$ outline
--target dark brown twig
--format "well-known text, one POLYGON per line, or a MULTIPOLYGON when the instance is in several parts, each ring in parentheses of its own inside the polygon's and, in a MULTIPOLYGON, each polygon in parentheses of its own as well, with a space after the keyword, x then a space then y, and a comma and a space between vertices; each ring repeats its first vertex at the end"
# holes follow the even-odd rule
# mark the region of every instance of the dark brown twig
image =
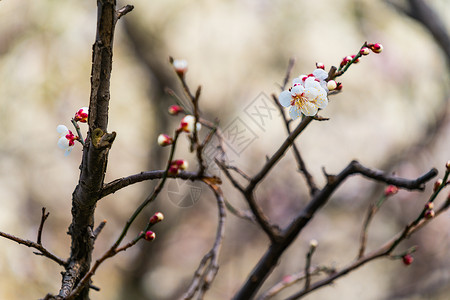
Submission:
POLYGON ((6 233, 0 231, 0 236, 16 242, 19 244, 36 249, 41 252, 33 252, 37 255, 45 256, 46 257, 54 261, 65 268, 68 264, 68 262, 62 259, 51 253, 44 247, 42 245, 29 240, 25 240, 10 234, 6 233))
POLYGON ((42 211, 41 219, 38 231, 37 240, 37 244, 42 245, 41 238, 42 240, 42 233, 44 224, 47 219, 49 215, 49 212, 46 213, 46 208, 44 207, 43 206, 42 211))
MULTIPOLYGON (((121 189, 133 184, 144 181, 160 179, 164 177, 165 171, 163 170, 157 170, 153 171, 149 171, 143 172, 125 177, 117 179, 109 183, 105 184, 102 190, 101 197, 102 199, 108 195, 112 194, 121 189)), ((191 172, 183 171, 178 174, 170 174, 166 176, 169 178, 177 178, 185 180, 192 180, 190 181, 199 180, 205 178, 213 179, 219 181, 221 180, 217 177, 207 175, 199 176, 198 172, 191 172)))
POLYGON ((127 5, 121 8, 117 11, 117 19, 119 19, 130 12, 134 9, 134 6, 132 5, 127 5))

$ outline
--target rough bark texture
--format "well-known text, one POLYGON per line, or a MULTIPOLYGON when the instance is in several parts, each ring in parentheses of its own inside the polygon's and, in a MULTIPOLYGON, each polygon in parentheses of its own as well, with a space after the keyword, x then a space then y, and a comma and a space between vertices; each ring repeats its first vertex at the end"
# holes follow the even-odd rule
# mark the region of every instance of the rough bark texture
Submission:
MULTIPOLYGON (((62 285, 59 296, 67 297, 80 280, 89 270, 91 264, 94 241, 93 229, 94 225, 94 212, 102 191, 107 162, 108 152, 116 133, 107 134, 108 111, 110 96, 110 79, 112 68, 112 51, 114 30, 117 18, 115 0, 97 1, 98 11, 98 19, 96 39, 93 48, 93 54, 91 78, 91 92, 89 110, 89 132, 83 152, 79 182, 73 193, 72 204, 72 223, 69 230, 72 240, 69 264, 63 275, 62 285)), ((88 286, 74 299, 89 299, 89 286, 88 286)))

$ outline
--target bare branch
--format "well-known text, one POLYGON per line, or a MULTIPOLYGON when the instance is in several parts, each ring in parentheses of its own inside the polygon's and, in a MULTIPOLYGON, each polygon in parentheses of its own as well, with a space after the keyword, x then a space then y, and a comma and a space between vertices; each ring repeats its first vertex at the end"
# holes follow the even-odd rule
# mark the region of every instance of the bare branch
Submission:
POLYGON ((198 296, 197 299, 203 299, 203 295, 209 288, 217 273, 219 267, 218 260, 224 234, 225 228, 224 229, 226 215, 225 208, 225 204, 222 190, 216 185, 204 180, 212 190, 216 198, 218 206, 218 224, 216 236, 214 244, 212 248, 202 259, 194 275, 192 282, 187 291, 182 297, 183 300, 192 299, 197 292, 198 296))
MULTIPOLYGON (((114 193, 119 190, 128 186, 140 182, 150 180, 160 179, 164 177, 165 171, 163 170, 156 170, 154 171, 149 171, 143 172, 125 177, 117 179, 109 183, 105 184, 102 190, 101 197, 102 198, 114 193)), ((203 178, 213 179, 219 182, 221 181, 218 177, 206 175, 201 176, 196 172, 190 172, 182 171, 178 174, 168 174, 167 177, 170 178, 179 178, 185 180, 189 180, 193 181, 196 180, 200 180, 203 178)))
POLYGON ((44 247, 42 245, 29 240, 25 240, 10 234, 6 233, 0 231, 0 236, 11 240, 23 245, 36 249, 41 252, 34 252, 35 254, 44 256, 54 261, 60 265, 64 267, 66 267, 68 263, 68 262, 62 259, 51 253, 44 247))

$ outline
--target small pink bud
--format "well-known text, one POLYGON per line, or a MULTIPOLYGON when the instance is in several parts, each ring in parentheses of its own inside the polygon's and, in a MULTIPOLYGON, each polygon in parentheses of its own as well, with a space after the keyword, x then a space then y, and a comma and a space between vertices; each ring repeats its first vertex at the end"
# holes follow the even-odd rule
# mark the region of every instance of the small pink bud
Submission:
POLYGON ((155 224, 163 220, 164 219, 164 215, 160 212, 155 213, 150 219, 149 222, 151 224, 155 224))
POLYGON ((144 239, 148 241, 152 241, 156 238, 156 234, 152 231, 147 231, 145 234, 144 239))
POLYGON ((183 108, 181 106, 177 105, 171 105, 168 109, 169 114, 172 115, 179 115, 177 114, 183 111, 183 108))
POLYGON ((450 159, 448 162, 447 160, 446 167, 447 172, 450 172, 450 159))
POLYGON ((316 63, 316 68, 323 69, 324 70, 325 69, 325 65, 323 63, 319 62, 316 63))
POLYGON ((165 146, 171 145, 173 143, 173 139, 169 136, 165 134, 160 134, 158 137, 157 141, 159 145, 164 147, 165 146))
POLYGON ((438 179, 434 184, 433 188, 433 192, 436 192, 442 184, 443 180, 442 179, 438 179))
POLYGON ((330 91, 335 90, 337 88, 337 84, 336 81, 332 80, 329 80, 327 83, 327 89, 330 91))
POLYGON ((393 185, 390 185, 385 189, 384 194, 387 198, 388 197, 397 193, 398 191, 398 187, 397 187, 393 185))
POLYGON ((414 260, 414 258, 409 254, 407 254, 402 257, 403 263, 407 266, 411 264, 414 260))
POLYGON ((431 219, 434 218, 435 214, 435 213, 433 209, 427 209, 429 210, 425 211, 424 217, 427 219, 431 219))
POLYGON ((343 86, 344 85, 340 82, 337 82, 337 85, 336 90, 340 91, 341 89, 342 91, 343 86))
POLYGON ((370 53, 370 49, 367 47, 363 47, 362 49, 361 47, 360 54, 363 55, 364 55, 364 56, 369 54, 370 53))
POLYGON ((373 44, 368 44, 367 46, 375 53, 381 53, 383 51, 383 47, 380 43, 377 43, 373 44))
POLYGON ((88 118, 88 107, 81 107, 76 113, 74 119, 75 121, 83 123, 86 123, 88 118))
POLYGON ((179 60, 177 59, 173 61, 173 66, 177 74, 181 77, 186 73, 188 65, 186 60, 183 59, 179 60))

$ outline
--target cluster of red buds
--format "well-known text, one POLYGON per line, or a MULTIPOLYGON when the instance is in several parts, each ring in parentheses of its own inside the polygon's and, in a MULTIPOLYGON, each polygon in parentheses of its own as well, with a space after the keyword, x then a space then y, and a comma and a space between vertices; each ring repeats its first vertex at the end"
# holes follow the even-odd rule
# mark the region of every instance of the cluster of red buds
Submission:
POLYGON ((356 55, 350 55, 343 58, 340 64, 340 69, 341 69, 347 66, 347 64, 353 63, 357 63, 360 61, 360 57, 368 55, 371 51, 378 54, 382 52, 383 50, 383 46, 379 43, 371 43, 367 44, 367 42, 360 50, 356 55))

